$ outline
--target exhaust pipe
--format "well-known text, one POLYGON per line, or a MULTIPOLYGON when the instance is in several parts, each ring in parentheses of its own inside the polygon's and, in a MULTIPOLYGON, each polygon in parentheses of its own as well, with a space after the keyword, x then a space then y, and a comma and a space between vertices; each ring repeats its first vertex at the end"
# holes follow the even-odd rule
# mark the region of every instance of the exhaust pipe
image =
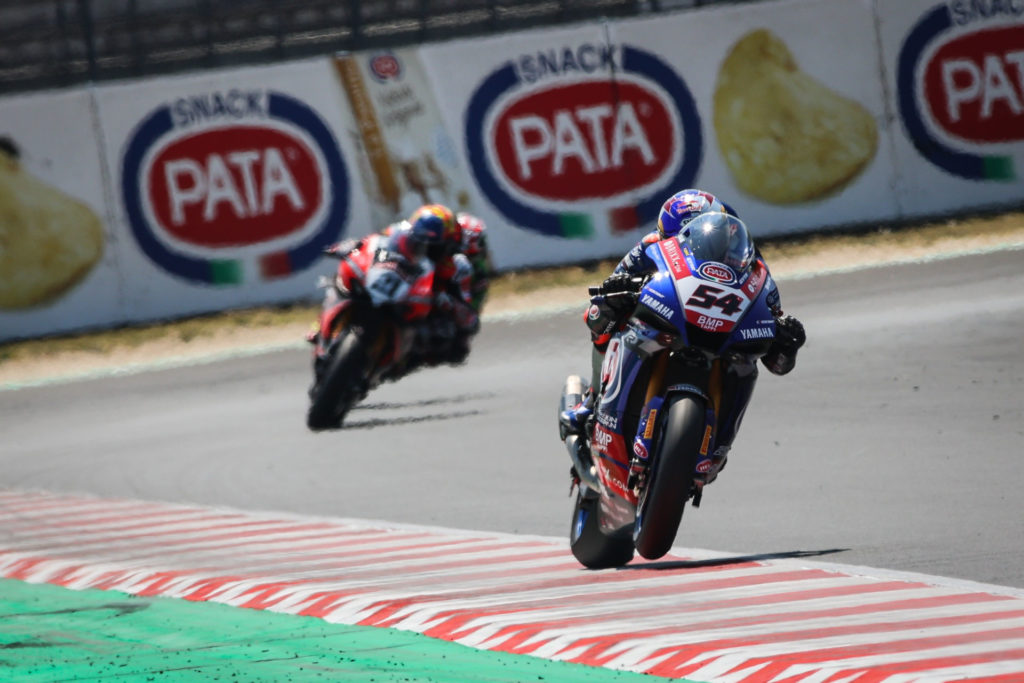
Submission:
POLYGON ((580 444, 578 435, 573 434, 565 437, 565 443, 576 472, 580 479, 581 483, 596 492, 601 491, 601 485, 597 473, 596 468, 588 454, 585 455, 582 445, 580 444))

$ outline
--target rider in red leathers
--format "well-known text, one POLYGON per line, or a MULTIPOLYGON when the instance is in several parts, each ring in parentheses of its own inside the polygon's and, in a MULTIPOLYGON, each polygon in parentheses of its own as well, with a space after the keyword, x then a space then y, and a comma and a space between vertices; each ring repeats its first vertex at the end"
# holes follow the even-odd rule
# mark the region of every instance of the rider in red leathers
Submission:
MULTIPOLYGON (((472 267, 467 258, 460 253, 462 242, 462 230, 452 211, 443 205, 431 204, 419 207, 408 219, 390 225, 380 232, 362 238, 345 240, 328 248, 327 253, 340 257, 363 248, 381 248, 401 256, 402 261, 414 263, 425 256, 434 267, 432 311, 416 329, 416 353, 395 373, 406 374, 423 364, 434 365, 444 362, 460 362, 466 355, 456 344, 460 331, 479 328, 478 316, 470 304, 472 267)), ((315 341, 316 337, 314 332, 308 339, 315 341)))

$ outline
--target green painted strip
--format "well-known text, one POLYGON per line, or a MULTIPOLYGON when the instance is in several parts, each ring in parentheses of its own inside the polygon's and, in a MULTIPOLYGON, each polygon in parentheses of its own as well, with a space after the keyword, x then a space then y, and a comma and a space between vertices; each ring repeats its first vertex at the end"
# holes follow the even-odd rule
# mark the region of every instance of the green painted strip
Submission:
POLYGON ((444 683, 518 683, 528 681, 575 683, 632 682, 662 680, 645 675, 481 650, 416 634, 390 629, 332 624, 318 619, 167 598, 141 598, 117 592, 93 590, 75 591, 52 585, 36 585, 0 578, 0 679, 29 683, 101 680, 179 682, 184 681, 289 682, 318 681, 356 683, 406 681, 444 683))
POLYGON ((991 157, 984 157, 983 166, 983 172, 986 179, 1008 181, 1016 180, 1016 175, 1014 169, 1014 162, 1012 157, 1007 157, 993 156, 991 157))
POLYGON ((571 239, 589 239, 593 237, 594 231, 591 218, 588 214, 576 213, 563 213, 559 217, 563 237, 571 239))
POLYGON ((212 283, 216 285, 230 285, 242 283, 243 278, 243 271, 241 262, 237 260, 217 259, 210 261, 212 283))

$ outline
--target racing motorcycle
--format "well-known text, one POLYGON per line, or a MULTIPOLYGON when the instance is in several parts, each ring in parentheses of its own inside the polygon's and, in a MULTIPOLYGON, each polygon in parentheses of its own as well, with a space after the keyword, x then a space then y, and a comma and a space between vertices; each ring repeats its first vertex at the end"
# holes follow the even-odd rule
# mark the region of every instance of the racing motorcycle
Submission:
POLYGON ((348 411, 383 381, 397 379, 408 372, 411 351, 416 342, 415 325, 431 313, 434 268, 428 258, 409 259, 388 249, 386 238, 376 234, 350 246, 325 252, 339 259, 336 276, 322 280, 320 284, 326 291, 316 331, 309 339, 314 344, 313 355, 314 382, 309 392, 311 401, 307 415, 307 427, 314 431, 340 427, 348 411))
MULTIPOLYGON (((714 457, 726 368, 733 362, 752 363, 768 352, 776 332, 767 282, 771 278, 762 260, 754 257, 753 244, 701 244, 681 235, 647 246, 646 253, 658 266, 653 275, 634 279, 624 292, 607 292, 604 287, 591 287, 591 315, 615 297, 629 297, 624 310, 633 310, 627 321, 612 336, 603 360, 594 410, 580 436, 560 425, 560 433, 572 461, 571 475, 576 492, 570 535, 571 553, 587 568, 621 567, 633 559, 635 551, 648 560, 663 557, 672 546, 687 502, 699 508, 704 486, 714 478, 723 463, 714 457), (729 261, 741 263, 739 268, 728 265, 729 261)), ((576 374, 567 378, 560 405, 561 411, 578 406, 590 387, 576 374)))

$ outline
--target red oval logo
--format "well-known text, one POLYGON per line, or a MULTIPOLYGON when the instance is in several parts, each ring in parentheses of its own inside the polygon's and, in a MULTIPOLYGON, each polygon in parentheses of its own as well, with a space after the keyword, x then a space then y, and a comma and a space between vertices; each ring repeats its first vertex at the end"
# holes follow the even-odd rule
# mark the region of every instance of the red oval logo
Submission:
POLYGON ((237 247, 265 242, 302 230, 322 203, 321 173, 313 153, 301 139, 277 129, 255 126, 236 126, 230 128, 209 130, 177 139, 159 153, 149 168, 146 186, 155 217, 164 230, 183 242, 204 247, 237 247))
POLYGON ((633 448, 633 452, 638 458, 646 460, 649 456, 647 448, 642 442, 636 441, 638 442, 634 442, 633 448))
POLYGON ((934 119, 949 133, 965 140, 977 142, 1002 142, 1024 140, 1024 66, 1021 48, 1024 43, 1024 24, 980 31, 960 37, 939 48, 926 67, 924 78, 924 95, 934 119))
POLYGON ((677 144, 677 134, 668 109, 655 93, 637 84, 606 81, 592 81, 534 92, 508 106, 500 115, 493 129, 493 142, 499 164, 506 178, 525 193, 552 200, 577 200, 620 195, 653 182, 667 169, 677 144))
POLYGON ((722 283, 730 283, 734 281, 735 277, 732 271, 728 268, 719 264, 711 262, 706 262, 699 267, 698 272, 703 277, 722 283))
POLYGON ((381 81, 385 81, 398 78, 401 73, 401 65, 397 58, 390 53, 373 56, 370 61, 370 69, 375 78, 381 81))

